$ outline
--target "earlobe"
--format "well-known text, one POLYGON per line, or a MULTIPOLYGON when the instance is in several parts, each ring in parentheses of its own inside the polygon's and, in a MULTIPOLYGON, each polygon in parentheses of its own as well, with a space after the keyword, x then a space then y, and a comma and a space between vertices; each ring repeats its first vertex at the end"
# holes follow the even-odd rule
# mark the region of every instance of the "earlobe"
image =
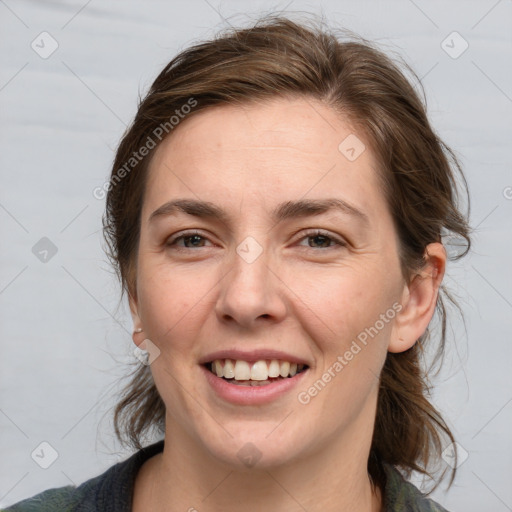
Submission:
POLYGON ((413 346, 426 330, 435 310, 439 290, 444 274, 446 262, 446 253, 442 244, 436 242, 428 245, 425 251, 426 264, 420 272, 416 274, 410 283, 404 287, 401 304, 402 308, 395 320, 389 345, 387 350, 394 353, 406 351, 413 346))
POLYGON ((138 308, 137 301, 134 297, 130 291, 128 292, 129 300, 129 305, 133 323, 133 331, 132 338, 135 344, 138 346, 142 340, 139 340, 137 335, 143 332, 142 323, 138 313, 138 308))

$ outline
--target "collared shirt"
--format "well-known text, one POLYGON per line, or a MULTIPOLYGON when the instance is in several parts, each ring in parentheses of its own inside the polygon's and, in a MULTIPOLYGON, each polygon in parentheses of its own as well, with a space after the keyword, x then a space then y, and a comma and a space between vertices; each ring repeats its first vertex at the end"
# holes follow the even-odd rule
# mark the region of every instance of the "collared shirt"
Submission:
MULTIPOLYGON (((8 507, 1 512, 131 512, 133 491, 137 474, 142 465, 151 457, 163 451, 164 441, 162 440, 140 450, 127 459, 112 466, 102 474, 85 482, 78 487, 70 486, 50 489, 8 507)), ((392 466, 384 465, 387 480, 384 492, 384 502, 383 511, 388 512, 447 512, 444 508, 425 496, 413 485, 405 480, 399 472, 392 466)))

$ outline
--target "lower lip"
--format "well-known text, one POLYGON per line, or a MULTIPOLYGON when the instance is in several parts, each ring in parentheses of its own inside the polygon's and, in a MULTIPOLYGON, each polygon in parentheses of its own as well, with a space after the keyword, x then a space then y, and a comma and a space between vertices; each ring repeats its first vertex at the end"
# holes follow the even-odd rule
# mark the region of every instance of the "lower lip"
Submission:
POLYGON ((256 405, 268 403, 286 394, 299 384, 308 370, 305 370, 293 377, 284 378, 265 385, 255 386, 245 386, 232 384, 222 378, 218 377, 201 364, 201 368, 205 376, 207 381, 216 393, 223 399, 229 402, 240 405, 256 405))

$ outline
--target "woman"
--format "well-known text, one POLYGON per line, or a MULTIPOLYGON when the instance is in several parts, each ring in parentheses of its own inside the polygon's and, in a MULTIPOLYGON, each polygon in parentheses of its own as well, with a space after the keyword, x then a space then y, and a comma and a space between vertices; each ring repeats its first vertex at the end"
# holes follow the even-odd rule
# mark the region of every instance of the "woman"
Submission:
POLYGON ((133 318, 136 354, 142 361, 115 411, 116 434, 139 450, 130 458, 78 487, 52 489, 6 510, 261 511, 444 511, 403 478, 415 470, 430 476, 441 451, 454 440, 448 426, 427 398, 428 381, 422 358, 434 312, 439 312, 442 328, 439 349, 442 353, 446 321, 441 288, 447 257, 441 238, 446 233, 466 239, 469 250, 469 227, 455 200, 458 162, 430 127, 422 102, 395 63, 364 40, 341 41, 327 31, 281 18, 268 18, 248 29, 235 30, 181 52, 157 77, 118 149, 108 189, 104 228, 110 254, 128 298, 133 318), (142 449, 141 437, 155 429, 164 433, 164 439, 142 449))

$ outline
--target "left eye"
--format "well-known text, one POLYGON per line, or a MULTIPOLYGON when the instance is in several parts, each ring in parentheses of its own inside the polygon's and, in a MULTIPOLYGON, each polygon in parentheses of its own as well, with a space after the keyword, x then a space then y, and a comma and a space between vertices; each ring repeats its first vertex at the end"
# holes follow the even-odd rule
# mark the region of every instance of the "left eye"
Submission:
MULTIPOLYGON (((340 239, 320 230, 317 230, 306 233, 299 241, 310 239, 317 241, 313 242, 322 246, 318 248, 329 248, 334 245, 343 246, 347 244, 340 239)), ((183 240, 185 246, 178 246, 181 248, 199 248, 204 247, 204 244, 198 245, 196 244, 209 240, 198 232, 193 232, 191 233, 185 233, 173 239, 166 244, 169 246, 177 246, 177 241, 183 240), (187 246, 187 242, 192 243, 192 246, 187 246)), ((310 243, 308 248, 315 248, 310 243)))
MULTIPOLYGON (((334 245, 344 246, 347 244, 340 239, 320 230, 314 230, 316 231, 306 233, 306 235, 300 240, 310 239, 320 241, 319 243, 324 246, 319 248, 328 248, 333 246, 329 243, 333 241, 334 245)), ((309 245, 310 248, 315 248, 310 245, 309 245)))

